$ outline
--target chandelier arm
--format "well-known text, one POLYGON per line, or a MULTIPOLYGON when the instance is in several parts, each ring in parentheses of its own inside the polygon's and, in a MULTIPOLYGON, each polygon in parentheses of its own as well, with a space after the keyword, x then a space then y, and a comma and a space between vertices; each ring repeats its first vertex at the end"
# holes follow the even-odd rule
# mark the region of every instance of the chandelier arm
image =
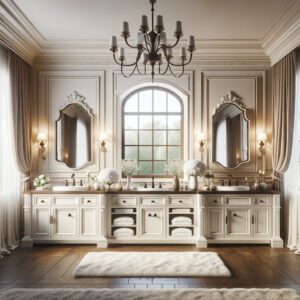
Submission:
POLYGON ((177 37, 177 38, 176 42, 172 45, 168 46, 167 44, 166 47, 167 48, 172 48, 176 47, 179 42, 180 38, 181 37, 177 37))
POLYGON ((123 69, 123 65, 121 65, 121 72, 124 77, 127 78, 132 76, 137 68, 137 64, 136 62, 135 66, 131 72, 127 74, 125 74, 123 69))
POLYGON ((144 47, 140 49, 137 55, 136 60, 134 63, 126 64, 125 65, 122 61, 121 63, 117 61, 119 60, 116 59, 116 56, 114 52, 113 55, 114 60, 118 65, 127 67, 134 66, 135 66, 140 59, 142 52, 146 50, 144 47))
POLYGON ((169 67, 170 72, 174 77, 179 78, 183 75, 185 67, 184 69, 184 65, 182 65, 182 72, 178 75, 175 74, 170 66, 169 67))
POLYGON ((146 73, 146 64, 144 64, 145 68, 144 66, 144 71, 140 71, 140 69, 137 63, 137 70, 140 75, 145 75, 146 73))
POLYGON ((176 64, 171 62, 170 63, 171 66, 180 67, 188 65, 191 61, 192 59, 193 54, 191 52, 190 57, 188 61, 184 63, 184 62, 180 64, 176 64))
POLYGON ((129 44, 127 37, 124 37, 125 43, 126 43, 128 47, 135 49, 139 49, 138 48, 137 46, 133 46, 129 44))
POLYGON ((159 74, 161 75, 165 75, 166 74, 168 70, 170 65, 168 60, 167 59, 167 63, 168 61, 165 71, 161 72, 160 69, 160 65, 159 68, 159 74))

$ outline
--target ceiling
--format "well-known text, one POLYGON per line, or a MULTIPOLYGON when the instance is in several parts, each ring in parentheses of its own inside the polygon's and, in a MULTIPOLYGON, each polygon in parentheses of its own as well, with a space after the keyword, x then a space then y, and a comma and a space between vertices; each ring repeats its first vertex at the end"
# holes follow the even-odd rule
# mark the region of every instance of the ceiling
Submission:
MULTIPOLYGON (((169 36, 173 35, 176 20, 183 21, 183 29, 185 36, 193 34, 197 39, 218 40, 260 40, 270 30, 285 8, 293 0, 158 0, 156 4, 156 14, 163 14, 166 30, 169 36)), ((113 35, 120 35, 123 20, 129 21, 132 36, 137 32, 142 14, 147 14, 150 18, 150 5, 148 0, 49 0, 14 0, 15 3, 46 41, 63 40, 107 40, 113 35)))

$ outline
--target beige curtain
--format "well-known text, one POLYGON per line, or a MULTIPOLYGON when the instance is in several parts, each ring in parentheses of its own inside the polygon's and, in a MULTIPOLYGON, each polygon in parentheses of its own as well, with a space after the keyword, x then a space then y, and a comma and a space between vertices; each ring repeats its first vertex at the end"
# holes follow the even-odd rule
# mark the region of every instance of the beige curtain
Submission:
POLYGON ((11 105, 13 121, 12 123, 13 131, 13 136, 15 153, 14 154, 19 169, 23 174, 23 190, 26 190, 30 188, 31 155, 31 85, 32 87, 31 78, 31 66, 20 58, 15 54, 11 52, 10 55, 10 63, 9 67, 10 71, 11 105))
POLYGON ((272 163, 273 167, 274 185, 274 189, 283 190, 283 183, 282 178, 284 173, 288 168, 291 155, 293 135, 294 116, 295 98, 295 76, 296 52, 293 51, 272 67, 272 90, 273 112, 273 159, 272 163))

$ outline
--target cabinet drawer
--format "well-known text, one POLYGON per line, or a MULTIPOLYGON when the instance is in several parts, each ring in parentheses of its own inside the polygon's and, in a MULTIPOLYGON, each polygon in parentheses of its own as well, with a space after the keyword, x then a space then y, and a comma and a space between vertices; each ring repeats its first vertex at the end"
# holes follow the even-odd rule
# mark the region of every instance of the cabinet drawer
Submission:
POLYGON ((207 198, 207 206, 219 206, 224 204, 224 198, 220 196, 210 196, 208 197, 207 198))
POLYGON ((251 197, 246 197, 248 196, 243 197, 239 196, 233 197, 235 196, 228 196, 230 197, 226 197, 226 204, 229 205, 233 205, 231 206, 238 205, 251 205, 251 197))
POLYGON ((170 196, 169 199, 169 205, 173 205, 192 206, 193 204, 193 198, 191 197, 174 197, 170 196))
POLYGON ((270 205, 271 203, 270 198, 265 196, 258 196, 254 198, 254 204, 257 205, 270 205))
POLYGON ((141 205, 164 205, 165 203, 165 198, 155 197, 141 197, 140 200, 141 205))
POLYGON ((136 205, 136 197, 113 197, 112 200, 112 205, 115 206, 121 206, 136 205))
POLYGON ((39 196, 35 198, 34 203, 35 205, 40 206, 50 205, 51 203, 51 198, 50 196, 44 197, 46 196, 39 196))
POLYGON ((79 198, 73 197, 54 197, 53 202, 54 205, 78 205, 79 203, 79 198))
POLYGON ((95 205, 97 204, 97 200, 96 197, 86 197, 82 198, 82 204, 85 205, 95 205))

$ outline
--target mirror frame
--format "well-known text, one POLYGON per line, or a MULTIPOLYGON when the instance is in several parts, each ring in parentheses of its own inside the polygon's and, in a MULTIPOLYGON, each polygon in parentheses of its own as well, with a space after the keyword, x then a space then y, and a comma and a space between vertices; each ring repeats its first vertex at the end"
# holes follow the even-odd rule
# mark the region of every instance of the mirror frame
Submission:
POLYGON ((251 153, 250 148, 251 147, 250 140, 250 127, 251 123, 246 114, 247 110, 246 106, 239 95, 232 91, 229 91, 226 95, 221 98, 221 102, 217 107, 215 110, 214 114, 212 115, 212 119, 214 118, 213 117, 220 109, 226 105, 230 104, 234 105, 239 109, 240 109, 246 122, 248 123, 248 131, 247 135, 248 145, 248 159, 243 161, 241 161, 233 167, 228 167, 223 165, 219 162, 213 160, 214 158, 213 151, 214 153, 215 137, 215 130, 212 122, 212 153, 212 162, 216 164, 225 169, 230 169, 232 170, 238 168, 240 165, 248 163, 250 160, 251 153))
POLYGON ((77 91, 74 91, 73 94, 69 95, 66 99, 65 103, 59 108, 59 116, 57 120, 55 122, 55 157, 56 161, 63 164, 67 167, 73 170, 77 170, 81 169, 86 166, 93 163, 94 157, 93 153, 94 135, 94 116, 92 112, 92 110, 85 100, 86 98, 78 93, 77 91), (57 124, 60 120, 62 115, 62 111, 66 108, 72 104, 76 104, 81 106, 88 113, 91 118, 91 160, 86 162, 79 166, 74 168, 70 167, 64 162, 60 160, 57 159, 57 124))

